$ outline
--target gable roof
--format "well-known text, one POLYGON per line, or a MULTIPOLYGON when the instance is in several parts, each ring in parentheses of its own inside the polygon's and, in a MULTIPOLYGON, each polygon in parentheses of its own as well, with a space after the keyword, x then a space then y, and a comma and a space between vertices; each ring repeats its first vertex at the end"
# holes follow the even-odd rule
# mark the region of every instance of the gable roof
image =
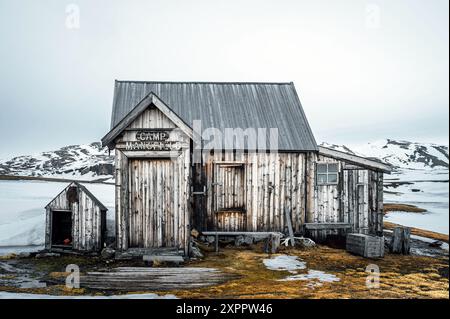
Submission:
POLYGON ((152 92, 146 96, 116 125, 111 129, 109 133, 102 138, 102 145, 112 148, 111 145, 124 129, 125 129, 146 109, 151 105, 155 106, 182 130, 186 135, 192 139, 193 135, 193 129, 188 125, 160 99, 152 92))
POLYGON ((129 81, 116 81, 115 85, 111 123, 111 131, 144 99, 152 93, 156 96, 175 113, 186 124, 192 128, 193 120, 202 120, 202 129, 211 128, 217 128, 223 131, 226 128, 268 128, 278 128, 279 138, 278 142, 279 150, 304 151, 318 151, 317 145, 292 82, 288 83, 260 83, 238 82, 151 82, 129 81))
POLYGON ((76 186, 77 187, 82 191, 89 197, 91 198, 91 200, 95 202, 102 211, 107 211, 108 209, 98 200, 96 196, 95 196, 83 185, 78 182, 74 181, 72 182, 71 182, 57 195, 44 207, 46 208, 57 198, 67 189, 72 186, 76 186))

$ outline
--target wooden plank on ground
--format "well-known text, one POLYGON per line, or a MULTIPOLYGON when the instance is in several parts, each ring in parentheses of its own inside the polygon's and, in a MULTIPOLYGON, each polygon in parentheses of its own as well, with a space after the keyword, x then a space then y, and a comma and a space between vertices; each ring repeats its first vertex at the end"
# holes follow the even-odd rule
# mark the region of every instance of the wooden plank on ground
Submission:
POLYGON ((216 269, 212 268, 180 267, 175 268, 129 267, 120 267, 107 271, 88 272, 80 277, 80 286, 86 288, 92 289, 109 290, 136 291, 151 290, 155 291, 177 289, 192 289, 221 284, 229 280, 239 278, 235 274, 223 273, 216 269))

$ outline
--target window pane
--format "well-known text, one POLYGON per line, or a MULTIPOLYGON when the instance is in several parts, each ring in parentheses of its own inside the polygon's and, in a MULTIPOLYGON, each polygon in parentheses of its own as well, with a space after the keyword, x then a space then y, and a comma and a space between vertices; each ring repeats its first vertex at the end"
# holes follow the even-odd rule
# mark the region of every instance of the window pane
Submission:
POLYGON ((317 172, 320 173, 326 173, 327 171, 327 164, 317 164, 317 172))
POLYGON ((336 163, 332 163, 334 164, 328 164, 328 172, 332 173, 333 172, 338 172, 338 164, 336 163))
POLYGON ((337 183, 338 179, 338 174, 334 173, 330 173, 332 174, 328 174, 328 183, 337 183))
POLYGON ((317 177, 318 184, 326 184, 327 182, 327 175, 325 174, 318 174, 317 177))

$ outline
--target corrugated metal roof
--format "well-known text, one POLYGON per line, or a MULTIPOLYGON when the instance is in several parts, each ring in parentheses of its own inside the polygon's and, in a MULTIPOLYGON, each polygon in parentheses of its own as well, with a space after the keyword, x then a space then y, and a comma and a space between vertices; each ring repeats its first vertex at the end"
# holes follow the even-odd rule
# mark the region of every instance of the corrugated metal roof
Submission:
POLYGON ((192 127, 193 120, 202 120, 202 129, 213 127, 222 130, 226 128, 278 128, 279 138, 278 142, 279 150, 306 151, 318 151, 317 145, 299 100, 293 83, 260 83, 238 82, 151 82, 129 81, 116 81, 111 122, 111 129, 115 127, 144 97, 153 92, 166 104, 186 123, 192 127))

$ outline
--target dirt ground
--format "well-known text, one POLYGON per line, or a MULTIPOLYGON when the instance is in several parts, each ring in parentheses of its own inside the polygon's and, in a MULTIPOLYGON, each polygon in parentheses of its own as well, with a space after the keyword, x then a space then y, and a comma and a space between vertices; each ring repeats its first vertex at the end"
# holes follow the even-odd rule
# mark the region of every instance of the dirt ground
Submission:
MULTIPOLYGON (((352 298, 449 298, 448 257, 440 257, 404 256, 387 254, 383 259, 373 260, 352 255, 343 250, 320 245, 313 248, 282 248, 279 254, 269 255, 261 252, 261 247, 243 248, 222 248, 219 253, 209 252, 204 260, 192 261, 187 264, 192 267, 212 267, 228 273, 239 275, 239 278, 220 285, 190 290, 150 291, 159 295, 172 294, 182 298, 352 298), (312 270, 318 270, 337 277, 339 281, 329 282, 321 282, 317 279, 283 281, 283 279, 292 274, 287 271, 269 270, 263 263, 263 259, 272 258, 282 255, 291 255, 306 263, 306 269, 298 270, 299 275, 312 270), (366 285, 367 276, 366 267, 370 264, 378 265, 380 271, 379 288, 368 289, 366 285)), ((61 275, 68 263, 79 264, 82 271, 92 270, 104 267, 114 267, 125 265, 116 263, 108 264, 96 258, 66 256, 41 259, 32 258, 0 260, 4 264, 18 269, 17 274, 0 267, 0 291, 9 291, 58 295, 109 294, 117 292, 90 291, 85 289, 70 290, 52 280, 61 275), (11 285, 15 278, 22 278, 25 272, 31 278, 47 281, 48 287, 29 287, 11 285)))

